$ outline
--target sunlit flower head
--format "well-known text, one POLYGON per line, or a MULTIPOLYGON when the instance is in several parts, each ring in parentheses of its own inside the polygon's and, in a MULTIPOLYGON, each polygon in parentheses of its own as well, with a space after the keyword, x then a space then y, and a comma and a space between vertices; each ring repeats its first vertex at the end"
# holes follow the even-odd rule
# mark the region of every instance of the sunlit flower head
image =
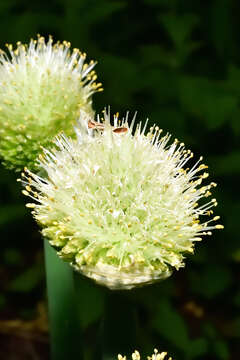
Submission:
POLYGON ((52 138, 62 130, 70 137, 74 134, 73 125, 78 118, 81 108, 88 113, 93 114, 91 97, 94 92, 102 90, 101 85, 96 83, 96 75, 93 69, 95 62, 85 63, 86 54, 82 53, 77 49, 70 50, 70 43, 65 41, 62 43, 58 42, 54 44, 51 36, 46 43, 44 38, 39 36, 37 40, 31 40, 28 46, 18 42, 15 50, 12 45, 7 45, 8 53, 0 51, 0 155, 3 159, 3 163, 10 169, 21 170, 25 165, 34 169, 34 161, 40 150, 41 145, 48 148, 51 143, 52 138))
MULTIPOLYGON (((154 349, 154 354, 151 355, 153 356, 148 356, 147 359, 150 360, 173 360, 172 357, 167 358, 167 352, 163 352, 159 353, 157 349, 154 349)), ((132 360, 141 360, 141 358, 140 354, 136 349, 133 354, 132 352, 132 360)), ((126 356, 123 356, 119 354, 118 356, 118 360, 127 360, 126 356)))
POLYGON ((77 270, 96 281, 113 289, 128 289, 138 285, 150 283, 170 276, 174 268, 178 269, 184 265, 184 254, 193 252, 194 242, 201 240, 202 235, 210 234, 211 229, 223 227, 209 224, 220 217, 215 217, 209 220, 203 219, 212 215, 212 208, 217 204, 215 199, 198 205, 200 200, 211 195, 210 190, 215 184, 199 186, 208 175, 204 170, 208 167, 201 163, 201 158, 188 170, 186 165, 193 155, 191 151, 185 149, 184 144, 175 140, 170 144, 170 134, 161 137, 161 130, 157 127, 152 127, 149 133, 145 134, 146 126, 137 125, 133 132, 134 120, 129 126, 126 118, 119 122, 118 115, 114 115, 114 125, 110 126, 110 115, 105 112, 103 121, 99 117, 95 123, 92 119, 80 119, 81 128, 77 130, 77 140, 68 139, 65 135, 58 136, 55 142, 57 149, 50 151, 46 149, 39 159, 39 165, 47 175, 47 180, 27 170, 23 176, 26 188, 23 192, 38 202, 26 205, 34 208, 32 213, 43 229, 42 233, 58 251, 59 256, 73 265, 77 270))

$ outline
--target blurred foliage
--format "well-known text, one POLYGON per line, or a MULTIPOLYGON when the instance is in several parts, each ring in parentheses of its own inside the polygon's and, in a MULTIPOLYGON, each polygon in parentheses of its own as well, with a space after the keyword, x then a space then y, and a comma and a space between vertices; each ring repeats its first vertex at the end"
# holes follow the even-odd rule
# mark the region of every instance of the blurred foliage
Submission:
MULTIPOLYGON (((105 91, 94 96, 95 108, 98 112, 111 103, 112 112, 119 111, 123 116, 127 110, 138 111, 138 121, 150 117, 150 124, 155 123, 186 143, 189 148, 193 149, 197 158, 203 154, 210 169, 210 178, 219 184, 215 194, 219 202, 217 213, 221 215, 225 230, 214 234, 196 246, 196 254, 188 259, 186 268, 174 274, 172 278, 158 285, 136 290, 124 295, 130 297, 139 312, 139 343, 136 347, 144 354, 149 354, 154 346, 167 351, 176 359, 219 359, 228 360, 240 358, 240 305, 239 278, 240 246, 238 228, 240 209, 238 186, 240 167, 240 151, 239 147, 240 129, 240 93, 239 2, 232 0, 213 0, 208 2, 185 0, 44 0, 40 1, 16 0, 0 0, 0 18, 1 48, 7 43, 20 41, 27 42, 38 33, 46 36, 50 33, 57 39, 71 41, 73 46, 81 49, 99 62, 96 69, 105 91)), ((42 242, 37 228, 26 209, 15 175, 1 168, 0 173, 0 225, 2 246, 0 271, 2 291, 0 297, 1 320, 20 318, 24 321, 37 317, 37 303, 45 297, 44 269, 42 251, 42 242)), ((87 357, 91 356, 103 308, 104 290, 87 281, 80 304, 80 313, 85 336, 87 357)), ((0 358, 6 358, 0 349, 0 358)), ((12 355, 11 359, 21 359, 12 355)))

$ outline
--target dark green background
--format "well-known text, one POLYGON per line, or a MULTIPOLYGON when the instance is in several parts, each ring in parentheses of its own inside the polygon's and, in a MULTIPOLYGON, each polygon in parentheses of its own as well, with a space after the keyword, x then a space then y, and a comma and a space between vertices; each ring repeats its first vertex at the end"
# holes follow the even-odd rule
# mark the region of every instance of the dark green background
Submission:
MULTIPOLYGON (((2 49, 5 43, 27 42, 38 33, 47 36, 51 33, 56 40, 67 40, 87 53, 89 57, 98 60, 96 70, 104 87, 104 93, 94 95, 94 108, 100 112, 106 105, 111 105, 112 112, 119 111, 122 116, 127 110, 138 111, 138 120, 143 120, 147 117, 166 131, 170 132, 194 151, 196 159, 202 154, 210 169, 210 181, 216 181, 219 187, 213 192, 219 203, 216 213, 221 215, 224 231, 215 231, 212 236, 197 244, 195 254, 187 260, 186 268, 174 273, 172 278, 162 283, 127 294, 139 312, 139 325, 138 344, 133 344, 133 350, 137 347, 144 354, 150 354, 154 347, 168 351, 176 360, 201 359, 212 359, 235 360, 240 358, 240 271, 239 214, 240 210, 239 195, 240 150, 238 146, 240 135, 240 55, 239 20, 240 2, 231 0, 147 0, 135 1, 79 0, 50 0, 34 1, 0 0, 0 41, 2 49)), ((28 331, 24 328, 38 316, 37 305, 45 302, 45 285, 41 238, 37 227, 26 209, 15 174, 0 168, 0 233, 1 237, 0 270, 2 291, 0 297, 0 359, 46 359, 47 345, 38 326, 28 331), (18 330, 11 330, 9 320, 21 319, 18 330), (20 335, 26 332, 28 340, 20 335)), ((103 306, 104 291, 87 281, 81 302, 82 325, 85 330, 85 349, 89 359, 96 344, 96 333, 103 306)))

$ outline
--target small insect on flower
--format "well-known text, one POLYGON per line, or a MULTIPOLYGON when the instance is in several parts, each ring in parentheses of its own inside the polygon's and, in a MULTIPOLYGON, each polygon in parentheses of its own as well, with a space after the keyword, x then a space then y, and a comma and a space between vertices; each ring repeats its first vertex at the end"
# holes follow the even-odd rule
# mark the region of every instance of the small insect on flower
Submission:
POLYGON ((103 90, 101 84, 96 82, 97 76, 93 69, 96 63, 91 60, 89 64, 85 63, 86 55, 77 49, 70 50, 70 42, 54 43, 50 36, 47 42, 43 37, 39 36, 36 41, 32 39, 28 46, 18 42, 15 51, 12 45, 7 45, 8 52, 0 51, 0 154, 6 167, 20 171, 26 165, 30 168, 35 169, 35 159, 41 151, 41 146, 48 148, 52 146, 52 139, 61 131, 70 136, 76 136, 73 127, 76 122, 82 109, 89 115, 93 115, 92 104, 92 96, 95 92, 103 90))
POLYGON ((215 199, 206 202, 202 201, 211 194, 210 190, 216 186, 214 182, 201 186, 208 174, 204 171, 208 167, 201 163, 202 157, 188 170, 185 166, 194 155, 175 139, 171 145, 169 133, 161 137, 162 130, 155 126, 146 134, 147 123, 137 125, 133 132, 135 117, 128 126, 128 116, 120 122, 116 114, 111 125, 110 114, 105 111, 103 119, 98 116, 97 121, 81 116, 79 126, 76 130, 77 140, 69 139, 63 134, 57 137, 55 141, 56 148, 50 151, 46 148, 38 163, 47 175, 46 179, 28 170, 23 174, 23 182, 26 187, 23 193, 33 200, 28 206, 33 209, 33 215, 42 228, 42 233, 58 251, 58 255, 63 259, 70 262, 77 271, 112 289, 128 289, 160 280, 170 276, 173 270, 183 267, 185 254, 193 252, 195 242, 200 241, 203 235, 210 235, 212 229, 221 229, 222 225, 212 225, 219 217, 212 217, 213 209, 217 204, 215 199), (204 219, 210 216, 210 220, 204 219))
POLYGON ((88 123, 88 127, 89 129, 104 130, 104 124, 102 124, 102 123, 91 120, 89 120, 88 123))
MULTIPOLYGON (((88 128, 91 129, 99 130, 103 131, 104 129, 105 128, 103 123, 94 121, 93 120, 89 120, 88 123, 88 128)), ((126 127, 118 127, 111 130, 115 133, 124 133, 128 131, 128 128, 126 127)))
POLYGON ((129 130, 125 127, 120 127, 113 129, 113 132, 116 133, 124 133, 128 131, 129 130))

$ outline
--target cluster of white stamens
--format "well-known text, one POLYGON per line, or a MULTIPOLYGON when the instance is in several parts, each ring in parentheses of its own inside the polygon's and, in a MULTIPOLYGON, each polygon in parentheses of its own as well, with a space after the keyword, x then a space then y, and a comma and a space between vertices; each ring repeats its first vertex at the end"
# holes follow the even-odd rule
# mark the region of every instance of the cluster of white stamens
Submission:
POLYGON ((68 261, 79 271, 100 283, 114 289, 125 289, 159 280, 171 275, 172 269, 184 266, 184 254, 193 252, 194 243, 201 240, 201 235, 210 235, 212 229, 220 229, 223 225, 210 225, 220 218, 216 216, 207 221, 199 222, 205 216, 211 216, 217 203, 214 199, 199 207, 198 202, 211 195, 210 189, 217 185, 213 182, 208 185, 200 186, 208 175, 204 170, 208 167, 201 163, 202 157, 191 169, 186 169, 186 164, 193 156, 192 152, 185 149, 184 144, 176 140, 169 146, 170 134, 161 137, 162 130, 155 126, 145 135, 147 123, 142 127, 139 123, 133 132, 134 120, 128 126, 127 117, 119 122, 118 115, 114 115, 114 125, 110 125, 110 115, 104 112, 104 120, 80 119, 80 128, 76 129, 77 140, 68 139, 65 135, 59 135, 55 141, 57 149, 50 151, 46 149, 39 159, 39 165, 46 174, 46 179, 27 170, 22 175, 26 188, 23 193, 38 202, 27 204, 33 211, 34 216, 43 228, 42 233, 58 251, 59 256, 68 261))
MULTIPOLYGON (((148 356, 147 359, 150 360, 167 360, 167 352, 163 352, 159 353, 157 349, 154 349, 154 354, 151 355, 153 356, 148 356)), ((132 352, 132 360, 141 360, 141 358, 140 354, 136 349, 133 354, 132 352)), ((119 354, 118 356, 118 360, 127 360, 126 356, 123 356, 119 354)), ((168 360, 173 360, 172 357, 169 357, 168 360)))
POLYGON ((12 45, 7 45, 8 54, 0 50, 0 121, 1 125, 0 134, 0 154, 6 166, 20 171, 25 165, 34 169, 34 162, 40 151, 40 146, 49 147, 52 140, 61 130, 70 136, 74 136, 73 127, 82 109, 88 113, 93 114, 91 97, 94 92, 102 90, 101 84, 96 82, 97 76, 93 68, 96 64, 93 60, 89 64, 85 63, 86 55, 77 49, 70 50, 70 43, 65 41, 62 43, 58 42, 54 44, 51 36, 47 42, 40 35, 37 40, 33 40, 27 45, 18 42, 15 50, 12 45))

